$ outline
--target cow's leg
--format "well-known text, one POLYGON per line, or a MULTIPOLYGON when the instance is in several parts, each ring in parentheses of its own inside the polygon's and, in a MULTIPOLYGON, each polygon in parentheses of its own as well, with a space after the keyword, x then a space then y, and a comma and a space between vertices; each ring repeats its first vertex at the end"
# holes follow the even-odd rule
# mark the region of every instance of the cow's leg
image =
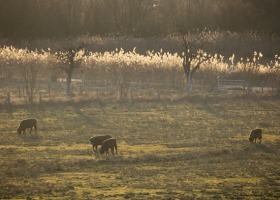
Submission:
POLYGON ((117 145, 115 145, 116 155, 118 154, 117 151, 117 145))
POLYGON ((111 149, 111 152, 114 156, 114 147, 109 148, 111 149))
POLYGON ((34 127, 34 131, 36 135, 37 133, 37 125, 35 123, 34 127))
POLYGON ((261 139, 259 137, 259 142, 261 145, 261 139))
POLYGON ((33 127, 31 127, 30 130, 29 134, 31 134, 31 133, 33 129, 33 127))
POLYGON ((109 149, 110 148, 106 149, 106 154, 109 155, 109 150, 108 152, 109 149))
POLYGON ((96 151, 97 153, 97 146, 94 146, 93 148, 95 153, 96 151))

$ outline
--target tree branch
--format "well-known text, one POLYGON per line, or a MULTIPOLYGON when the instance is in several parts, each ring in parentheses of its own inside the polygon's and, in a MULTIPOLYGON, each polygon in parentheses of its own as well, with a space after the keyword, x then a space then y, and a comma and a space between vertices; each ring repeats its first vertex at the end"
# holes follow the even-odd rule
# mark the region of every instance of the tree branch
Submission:
POLYGON ((195 67, 191 70, 190 75, 192 76, 198 69, 202 63, 208 60, 207 58, 204 58, 198 62, 195 67))

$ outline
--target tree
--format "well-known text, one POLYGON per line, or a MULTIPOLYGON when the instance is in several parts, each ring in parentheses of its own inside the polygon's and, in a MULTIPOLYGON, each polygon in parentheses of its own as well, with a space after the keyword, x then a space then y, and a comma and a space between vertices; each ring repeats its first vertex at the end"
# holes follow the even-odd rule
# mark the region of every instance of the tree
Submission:
POLYGON ((29 102, 33 102, 34 98, 34 96, 36 93, 37 77, 39 66, 38 64, 30 62, 31 63, 25 64, 24 63, 21 67, 21 71, 23 82, 28 100, 29 102))
POLYGON ((71 96, 72 94, 71 86, 74 70, 81 68, 81 63, 83 58, 84 52, 84 51, 81 46, 76 48, 70 48, 66 51, 57 53, 57 57, 61 62, 61 64, 55 67, 66 74, 66 94, 67 96, 71 96))
POLYGON ((13 48, 11 49, 14 53, 14 57, 15 63, 19 66, 21 74, 23 85, 25 89, 27 97, 29 102, 33 102, 35 94, 36 94, 37 90, 37 76, 41 66, 42 68, 46 63, 47 65, 49 53, 47 52, 41 51, 43 52, 35 51, 30 51, 26 49, 15 49, 13 48))
POLYGON ((180 30, 180 34, 183 41, 184 48, 183 61, 183 65, 184 71, 187 81, 187 92, 189 95, 192 91, 193 87, 193 77, 194 73, 198 70, 201 64, 207 60, 206 56, 208 56, 200 49, 199 49, 195 52, 197 53, 193 53, 193 46, 195 42, 197 42, 203 44, 203 41, 202 34, 197 34, 198 38, 194 38, 190 33, 186 35, 181 32, 180 30))

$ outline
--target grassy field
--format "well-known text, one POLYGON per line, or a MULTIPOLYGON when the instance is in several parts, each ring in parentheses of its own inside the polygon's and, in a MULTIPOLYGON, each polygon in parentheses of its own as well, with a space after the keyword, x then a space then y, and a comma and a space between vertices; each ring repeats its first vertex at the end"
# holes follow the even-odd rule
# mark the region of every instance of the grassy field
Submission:
POLYGON ((106 101, 62 102, 40 105, 21 105, 8 108, 1 108, 0 117, 0 199, 280 199, 280 105, 279 100, 260 98, 213 98, 184 99, 173 101, 140 101, 131 103, 106 101), (118 140, 118 156, 93 154, 89 138, 94 135, 110 134, 118 140), (20 121, 29 117, 37 117, 39 127, 37 135, 18 136, 16 130, 20 121), (250 144, 248 140, 250 130, 257 127, 263 129, 263 144, 250 144))

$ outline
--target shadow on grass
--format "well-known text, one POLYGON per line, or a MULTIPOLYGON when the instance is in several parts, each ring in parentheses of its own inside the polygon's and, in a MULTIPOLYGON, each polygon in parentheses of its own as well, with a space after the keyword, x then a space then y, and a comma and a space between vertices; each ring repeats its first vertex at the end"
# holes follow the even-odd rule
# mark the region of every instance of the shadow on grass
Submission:
POLYGON ((42 136, 37 133, 38 134, 34 134, 30 133, 32 134, 25 133, 27 134, 22 134, 18 136, 26 145, 35 146, 41 145, 39 144, 42 142, 43 138, 42 136))

